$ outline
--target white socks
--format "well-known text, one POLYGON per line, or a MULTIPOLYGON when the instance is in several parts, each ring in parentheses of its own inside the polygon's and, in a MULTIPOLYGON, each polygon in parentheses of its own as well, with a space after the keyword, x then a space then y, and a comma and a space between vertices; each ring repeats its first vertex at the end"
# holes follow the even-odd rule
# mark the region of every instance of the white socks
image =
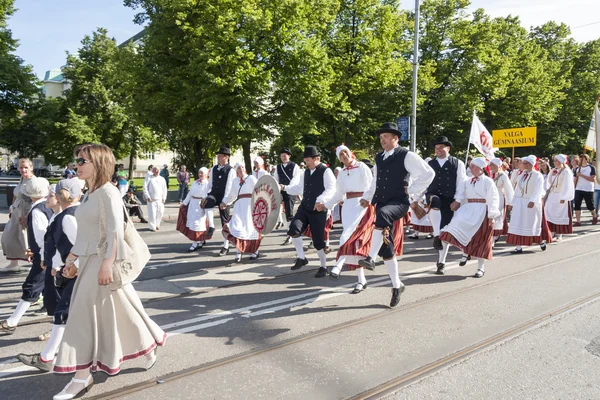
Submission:
POLYGON ((304 253, 302 237, 300 236, 296 238, 292 238, 292 243, 294 246, 296 250, 297 257, 301 259, 305 259, 305 255, 304 253))
POLYGON ((517 245, 515 249, 518 251, 522 250, 522 247, 518 245, 517 245))
POLYGON ((335 266, 337 268, 342 269, 344 264, 345 264, 346 258, 346 256, 340 256, 335 266))
POLYGON ((439 257, 438 262, 441 263, 445 264, 446 262, 447 255, 449 250, 449 244, 445 242, 442 242, 443 248, 442 250, 439 250, 439 257))
POLYGON ((329 247, 329 243, 330 241, 328 238, 325 242, 326 247, 329 247))
POLYGON ((53 360, 63 336, 66 325, 53 325, 50 337, 44 348, 40 354, 42 361, 47 362, 53 360))
POLYGON ((18 324, 20 320, 28 309, 30 307, 31 303, 23 300, 20 300, 12 314, 7 320, 7 322, 8 326, 12 327, 16 327, 18 324))
POLYGON ((223 244, 223 248, 228 249, 229 249, 229 241, 226 239, 225 239, 223 244))
POLYGON ((204 211, 206 211, 206 215, 208 222, 208 224, 209 228, 214 228, 214 210, 212 209, 208 209, 204 211))
POLYGON ((485 259, 478 259, 478 270, 481 270, 483 273, 485 270, 485 259))
POLYGON ((364 285, 367 283, 367 282, 365 274, 365 269, 361 267, 357 269, 358 278, 358 282, 364 285))
POLYGON ((320 266, 326 268, 326 262, 327 264, 326 255, 323 249, 317 251, 317 254, 319 258, 320 262, 320 266))
POLYGON ((398 263, 396 259, 397 258, 395 258, 388 260, 384 260, 384 264, 387 266, 389 275, 392 283, 392 287, 396 289, 400 287, 402 283, 401 282, 398 275, 398 263))
POLYGON ((372 246, 369 255, 374 261, 380 250, 383 243, 383 239, 382 230, 376 228, 373 232, 372 239, 372 246))
POLYGON ((439 210, 435 210, 431 209, 428 215, 432 224, 434 237, 435 236, 440 236, 441 213, 439 210))

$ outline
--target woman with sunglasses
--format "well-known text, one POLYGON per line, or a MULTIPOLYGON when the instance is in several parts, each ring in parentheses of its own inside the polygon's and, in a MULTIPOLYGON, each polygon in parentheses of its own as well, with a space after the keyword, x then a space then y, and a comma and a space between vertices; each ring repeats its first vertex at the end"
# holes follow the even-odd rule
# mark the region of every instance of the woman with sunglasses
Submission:
POLYGON ((151 368, 156 360, 156 347, 165 343, 166 335, 158 325, 148 317, 136 292, 130 283, 112 291, 108 285, 112 282, 112 267, 115 260, 123 260, 132 256, 132 250, 124 240, 124 209, 119 191, 110 181, 115 160, 111 149, 101 144, 86 144, 75 149, 78 167, 77 173, 79 178, 85 180, 88 190, 75 214, 78 228, 75 244, 66 259, 62 275, 67 278, 77 277, 72 296, 68 319, 54 368, 57 373, 75 373, 74 377, 60 393, 54 396, 54 400, 65 400, 74 398, 88 391, 93 384, 91 373, 99 370, 111 375, 119 374, 122 361, 146 356, 146 368, 151 368), (105 227, 106 244, 103 248, 99 246, 101 239, 101 226, 105 227))

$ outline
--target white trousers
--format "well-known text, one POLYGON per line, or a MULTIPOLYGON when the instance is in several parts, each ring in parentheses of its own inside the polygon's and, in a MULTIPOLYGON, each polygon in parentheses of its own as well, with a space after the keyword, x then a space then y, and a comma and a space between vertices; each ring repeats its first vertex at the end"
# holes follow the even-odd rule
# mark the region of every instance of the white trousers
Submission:
POLYGON ((148 225, 150 230, 154 230, 160 226, 164 212, 164 205, 161 200, 155 201, 157 200, 147 203, 148 215, 148 225))

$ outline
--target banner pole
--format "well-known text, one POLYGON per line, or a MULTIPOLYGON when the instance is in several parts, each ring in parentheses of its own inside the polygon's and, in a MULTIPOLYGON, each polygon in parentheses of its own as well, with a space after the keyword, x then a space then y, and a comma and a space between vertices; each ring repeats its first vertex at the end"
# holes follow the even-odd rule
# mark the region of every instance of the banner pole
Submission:
POLYGON ((512 150, 512 154, 511 163, 515 162, 514 161, 515 155, 515 147, 513 147, 512 150))

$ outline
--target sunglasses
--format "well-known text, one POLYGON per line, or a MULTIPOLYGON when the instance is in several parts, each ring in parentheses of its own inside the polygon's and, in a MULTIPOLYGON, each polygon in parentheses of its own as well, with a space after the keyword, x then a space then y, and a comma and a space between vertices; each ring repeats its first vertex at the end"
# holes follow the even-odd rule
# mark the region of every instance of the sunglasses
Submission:
POLYGON ((78 166, 82 166, 87 163, 88 163, 92 162, 83 158, 79 158, 75 160, 75 161, 78 166))

